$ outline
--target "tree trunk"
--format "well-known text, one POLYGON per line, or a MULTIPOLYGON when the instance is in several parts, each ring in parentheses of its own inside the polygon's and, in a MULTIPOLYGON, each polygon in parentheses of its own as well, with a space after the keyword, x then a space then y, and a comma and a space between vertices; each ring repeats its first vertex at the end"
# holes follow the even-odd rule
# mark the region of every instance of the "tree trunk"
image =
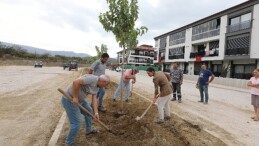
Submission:
POLYGON ((124 87, 123 89, 124 85, 123 77, 124 69, 124 60, 125 52, 125 48, 123 45, 122 59, 122 64, 121 79, 121 98, 120 111, 123 111, 123 93, 124 87))

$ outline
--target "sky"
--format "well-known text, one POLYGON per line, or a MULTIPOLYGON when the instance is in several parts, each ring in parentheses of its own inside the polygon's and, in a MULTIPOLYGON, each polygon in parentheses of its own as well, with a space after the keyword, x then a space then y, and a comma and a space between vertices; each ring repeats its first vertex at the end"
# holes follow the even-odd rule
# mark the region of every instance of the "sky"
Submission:
MULTIPOLYGON (((121 50, 112 32, 107 33, 103 28, 99 20, 98 16, 108 10, 108 6, 105 0, 0 0, 0 41, 30 46, 49 50, 62 51, 73 51, 79 53, 86 53, 92 56, 96 56, 95 46, 101 46, 102 43, 108 46, 108 52, 111 57, 117 57, 117 52, 121 50)), ((144 44, 155 45, 154 37, 155 37, 178 28, 218 12, 246 1, 247 0, 138 0, 139 10, 139 18, 136 22, 136 27, 144 26, 148 27, 148 32, 139 38, 139 45, 144 44)))

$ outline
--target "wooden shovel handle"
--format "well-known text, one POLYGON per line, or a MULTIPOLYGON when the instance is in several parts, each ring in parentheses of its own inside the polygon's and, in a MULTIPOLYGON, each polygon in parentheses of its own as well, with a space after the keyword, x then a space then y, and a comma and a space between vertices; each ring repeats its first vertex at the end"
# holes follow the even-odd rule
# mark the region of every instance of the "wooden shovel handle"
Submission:
MULTIPOLYGON (((63 91, 62 89, 58 88, 57 90, 61 93, 70 101, 74 100, 73 99, 70 95, 63 91)), ((79 103, 78 105, 80 109, 87 113, 88 114, 93 118, 95 118, 93 114, 86 109, 79 103)), ((107 128, 109 127, 107 126, 99 120, 97 120, 98 123, 107 130, 109 131, 111 129, 107 128)))

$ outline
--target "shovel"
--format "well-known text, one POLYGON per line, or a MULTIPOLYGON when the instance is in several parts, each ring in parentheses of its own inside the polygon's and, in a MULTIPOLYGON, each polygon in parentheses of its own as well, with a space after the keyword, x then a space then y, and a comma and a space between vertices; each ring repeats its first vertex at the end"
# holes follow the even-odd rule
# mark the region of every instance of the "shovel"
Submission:
MULTIPOLYGON (((63 89, 58 88, 57 90, 61 93, 70 101, 74 100, 72 98, 72 97, 62 90, 63 89)), ((95 118, 93 114, 86 109, 79 103, 78 105, 80 109, 87 113, 89 115, 93 118, 95 118)), ((98 123, 108 131, 111 132, 111 129, 110 129, 103 123, 99 120, 97 120, 98 123)))
MULTIPOLYGON (((144 117, 147 112, 151 107, 153 105, 153 101, 144 112, 140 117, 138 115, 136 118, 137 122, 138 121, 144 117)), ((159 95, 158 93, 157 98, 159 95)))

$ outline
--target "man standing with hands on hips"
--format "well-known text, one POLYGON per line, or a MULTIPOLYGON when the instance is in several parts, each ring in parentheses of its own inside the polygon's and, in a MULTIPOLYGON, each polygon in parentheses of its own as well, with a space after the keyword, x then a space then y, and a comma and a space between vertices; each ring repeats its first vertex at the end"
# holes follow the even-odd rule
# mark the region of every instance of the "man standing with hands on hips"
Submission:
POLYGON ((171 83, 172 81, 173 93, 173 99, 170 101, 174 101, 177 100, 176 96, 176 94, 178 98, 178 102, 180 103, 182 102, 181 98, 182 100, 181 96, 182 98, 181 91, 181 86, 183 82, 183 72, 182 70, 178 68, 178 63, 174 62, 170 71, 171 79, 172 79, 171 83))
POLYGON ((201 67, 201 71, 200 71, 198 80, 196 86, 198 86, 200 91, 200 96, 201 100, 197 102, 201 102, 203 103, 204 101, 204 104, 208 104, 208 98, 209 100, 208 91, 208 87, 210 83, 214 80, 214 76, 212 72, 209 69, 208 71, 206 65, 202 65, 201 67), (205 102, 204 99, 204 94, 205 96, 205 102), (211 78, 209 77, 211 76, 211 78), (210 81, 209 79, 210 78, 210 81))
MULTIPOLYGON (((109 56, 107 53, 103 53, 100 59, 96 60, 91 66, 91 68, 89 72, 89 74, 94 74, 92 75, 100 76, 105 74, 106 64, 107 60, 108 62, 109 56)), ((99 90, 97 94, 98 102, 98 109, 103 112, 107 111, 106 110, 106 109, 103 105, 103 98, 105 94, 105 88, 99 88, 99 90)))

